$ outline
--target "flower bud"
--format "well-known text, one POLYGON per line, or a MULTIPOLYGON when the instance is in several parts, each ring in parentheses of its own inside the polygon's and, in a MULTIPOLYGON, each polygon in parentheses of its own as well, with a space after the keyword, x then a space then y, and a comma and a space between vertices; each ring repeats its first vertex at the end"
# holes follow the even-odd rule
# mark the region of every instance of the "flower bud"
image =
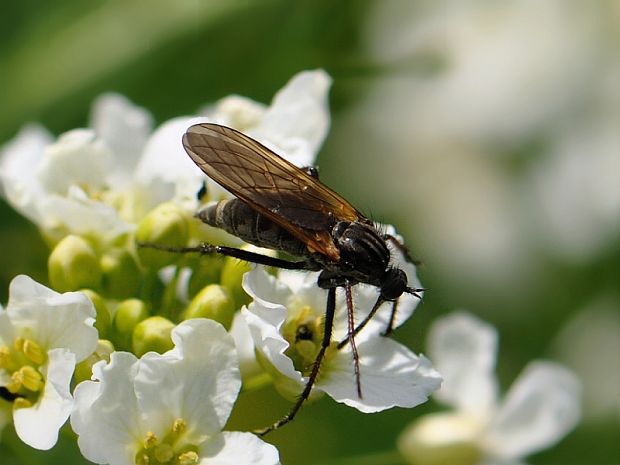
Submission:
POLYGON ((465 465, 474 465, 480 462, 482 455, 481 451, 476 442, 479 426, 473 419, 465 415, 450 413, 437 413, 424 416, 407 427, 398 439, 397 445, 399 450, 408 463, 415 465, 440 465, 444 464, 465 465))
POLYGON ((118 299, 124 299, 136 294, 140 284, 141 273, 134 258, 128 250, 119 248, 115 248, 108 251, 101 257, 100 266, 103 273, 102 286, 107 296, 118 299))
MULTIPOLYGON (((135 238, 138 243, 153 244, 172 247, 180 247, 186 245, 188 238, 188 218, 184 211, 178 206, 171 202, 160 205, 147 214, 138 225, 135 238)), ((143 247, 138 247, 138 255, 143 265, 158 269, 174 263, 180 255, 176 255, 169 252, 143 247)))
POLYGON ((152 351, 163 353, 174 347, 171 337, 171 331, 175 325, 169 320, 160 316, 153 316, 142 321, 135 326, 132 339, 132 346, 134 354, 138 357, 140 357, 147 352, 152 351))
MULTIPOLYGON (((235 308, 239 308, 250 303, 252 298, 244 291, 242 285, 242 279, 244 274, 252 269, 254 265, 248 262, 231 257, 226 257, 224 263, 221 274, 221 284, 229 290, 235 301, 235 308)), ((242 249, 263 254, 263 255, 276 256, 276 252, 272 250, 260 248, 247 244, 242 247, 242 249)))
POLYGON ((50 255, 48 261, 48 270, 51 287, 60 292, 74 291, 83 288, 91 288, 98 289, 101 282, 101 271, 96 253, 89 243, 81 237, 76 235, 68 235, 58 243, 50 255))
POLYGON ((114 345, 109 341, 104 339, 100 339, 97 344, 95 351, 84 360, 76 365, 76 368, 74 374, 74 379, 76 384, 80 383, 81 381, 90 380, 92 375, 92 366, 96 363, 102 360, 109 362, 111 353, 114 352, 114 345))
POLYGON ((131 348, 132 337, 134 329, 139 322, 149 317, 149 315, 146 304, 142 301, 138 299, 128 299, 119 303, 114 318, 114 327, 115 331, 114 344, 121 350, 131 348))
POLYGON ((229 331, 235 311, 234 301, 228 290, 223 286, 215 284, 211 284, 203 288, 191 301, 183 314, 183 319, 198 318, 206 318, 214 320, 220 323, 229 331))
POLYGON ((102 296, 99 294, 89 289, 84 289, 80 291, 85 294, 90 299, 94 306, 96 311, 96 319, 94 325, 94 327, 98 330, 99 338, 106 338, 109 331, 111 323, 111 314, 102 296))
POLYGON ((207 284, 220 283, 222 269, 224 264, 224 259, 220 256, 213 256, 203 255, 195 257, 196 262, 191 264, 192 272, 188 286, 188 292, 189 296, 194 296, 203 289, 207 284))

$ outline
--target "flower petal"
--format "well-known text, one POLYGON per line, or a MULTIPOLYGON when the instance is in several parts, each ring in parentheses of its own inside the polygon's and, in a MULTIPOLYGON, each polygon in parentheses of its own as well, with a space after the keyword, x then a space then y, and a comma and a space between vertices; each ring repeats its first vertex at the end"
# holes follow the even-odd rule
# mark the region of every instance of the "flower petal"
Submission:
POLYGON ((9 301, 7 307, 7 312, 15 328, 19 328, 22 336, 27 337, 33 337, 37 343, 47 349, 56 348, 65 348, 72 351, 76 356, 77 361, 81 361, 95 350, 98 337, 97 331, 93 326, 96 313, 93 305, 86 295, 80 292, 69 292, 61 294, 38 283, 26 275, 19 275, 11 281, 9 289, 9 301))
POLYGON ((137 169, 136 178, 144 182, 148 182, 157 179, 173 183, 180 179, 199 177, 200 171, 185 152, 182 143, 182 137, 186 130, 193 124, 207 122, 206 118, 186 117, 177 117, 166 122, 157 128, 149 139, 137 169))
POLYGON ((437 399, 447 404, 451 405, 475 415, 485 416, 494 406, 497 394, 497 381, 494 374, 497 346, 497 333, 495 329, 466 312, 455 312, 436 321, 430 331, 428 349, 430 358, 445 380, 442 387, 436 394, 437 399))
POLYGON ((241 385, 235 347, 232 338, 220 324, 203 318, 185 320, 173 329, 171 337, 176 347, 161 355, 153 352, 145 354, 141 360, 135 383, 136 394, 146 422, 156 432, 154 425, 162 425, 169 428, 177 418, 182 418, 188 424, 188 431, 197 435, 189 442, 199 442, 204 436, 219 433, 223 428, 229 416, 241 385))
POLYGON ((114 160, 111 171, 108 176, 111 185, 117 189, 125 188, 131 181, 137 163, 150 134, 153 122, 150 114, 144 109, 135 105, 122 95, 114 93, 107 93, 99 96, 93 103, 91 113, 91 125, 97 135, 111 150, 114 160))
POLYGON ((277 449, 270 444, 266 443, 251 433, 233 432, 223 432, 202 444, 199 451, 201 465, 236 465, 240 464, 249 465, 279 465, 279 455, 277 449))
POLYGON ((358 345, 362 398, 358 397, 356 384, 354 380, 352 357, 350 347, 340 350, 334 357, 326 361, 318 380, 316 386, 336 400, 366 413, 377 412, 396 406, 403 407, 413 407, 426 401, 431 393, 441 385, 441 377, 433 368, 429 360, 423 356, 417 356, 404 346, 389 338, 376 337, 358 345))
POLYGON ((28 408, 20 408, 15 410, 13 415, 16 433, 22 441, 34 448, 42 450, 48 450, 56 444, 60 427, 64 424, 71 413, 73 402, 69 389, 76 361, 74 354, 65 349, 53 349, 48 352, 48 363, 46 367, 46 377, 44 391, 36 404, 28 408))
POLYGON ((248 132, 251 136, 263 141, 269 142, 282 150, 281 155, 294 164, 301 167, 313 165, 318 151, 327 133, 330 121, 327 97, 331 82, 331 78, 322 70, 299 72, 274 97, 272 104, 267 110, 259 126, 248 132))
POLYGON ((86 236, 93 236, 109 242, 130 231, 133 226, 122 220, 117 211, 110 205, 90 198, 77 186, 71 186, 65 196, 50 193, 40 200, 37 206, 40 212, 38 225, 46 230, 45 234, 58 240, 71 233, 86 236))
POLYGON ((0 178, 3 194, 11 205, 15 209, 32 221, 38 224, 39 212, 36 204, 44 192, 38 180, 33 174, 33 170, 41 161, 45 149, 52 141, 52 135, 40 125, 30 124, 23 127, 17 135, 0 149, 0 178))
POLYGON ((552 446, 573 429, 580 419, 580 382, 572 372, 557 363, 540 361, 529 364, 513 385, 489 427, 488 442, 487 448, 499 457, 515 458, 524 456, 552 446))
POLYGON ((240 366, 240 372, 243 380, 264 372, 256 360, 255 352, 255 348, 251 334, 247 324, 241 313, 242 312, 236 312, 229 332, 234 339, 240 366))
POLYGON ((70 420, 72 428, 78 435, 78 445, 83 456, 94 463, 125 464, 133 464, 138 445, 137 441, 144 439, 146 432, 141 424, 133 383, 137 370, 138 361, 134 355, 126 352, 113 352, 108 365, 102 361, 93 366, 93 379, 98 381, 84 381, 77 386, 74 393, 75 399, 75 406, 70 420))
POLYGON ((107 187, 107 176, 113 165, 112 153, 95 134, 91 129, 75 129, 61 135, 55 143, 50 145, 46 148, 45 153, 37 167, 37 176, 46 192, 65 195, 71 185, 85 186, 98 190, 107 187))

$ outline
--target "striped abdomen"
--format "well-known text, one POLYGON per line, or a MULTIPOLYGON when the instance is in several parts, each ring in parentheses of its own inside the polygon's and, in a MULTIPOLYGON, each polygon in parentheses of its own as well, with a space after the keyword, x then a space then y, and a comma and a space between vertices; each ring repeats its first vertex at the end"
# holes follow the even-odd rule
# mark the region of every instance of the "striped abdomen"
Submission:
POLYGON ((295 256, 306 257, 310 254, 305 244, 281 227, 256 211, 239 199, 230 199, 221 201, 198 212, 196 216, 208 225, 222 229, 248 243, 261 247, 279 250, 295 256))

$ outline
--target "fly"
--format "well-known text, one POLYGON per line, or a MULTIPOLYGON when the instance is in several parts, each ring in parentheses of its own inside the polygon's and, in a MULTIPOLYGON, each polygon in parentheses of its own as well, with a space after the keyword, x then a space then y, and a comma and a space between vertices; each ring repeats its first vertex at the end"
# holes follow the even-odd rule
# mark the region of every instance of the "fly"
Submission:
POLYGON ((338 343, 338 349, 350 343, 354 361, 354 373, 358 396, 362 397, 359 360, 354 338, 373 316, 384 302, 392 302, 390 319, 384 334, 388 336, 392 331, 399 297, 406 292, 420 298, 417 292, 423 290, 410 287, 405 272, 393 264, 388 243, 392 243, 407 259, 411 260, 405 247, 393 236, 381 233, 373 223, 341 196, 320 182, 316 168, 298 168, 255 140, 232 128, 210 123, 192 125, 184 135, 182 140, 185 150, 200 169, 209 177, 233 194, 235 198, 221 201, 200 211, 197 215, 203 222, 226 231, 251 244, 284 252, 292 256, 299 257, 300 261, 289 261, 235 248, 205 244, 194 247, 177 248, 157 247, 165 250, 206 254, 220 254, 259 264, 287 269, 320 272, 317 283, 319 287, 327 290, 327 300, 321 345, 311 369, 304 389, 287 415, 272 425, 256 433, 263 435, 291 421, 309 396, 316 380, 326 351, 331 343, 337 288, 343 288, 346 296, 348 328, 347 337, 338 343), (368 315, 356 327, 353 315, 352 286, 359 283, 371 284, 379 289, 379 297, 368 315))

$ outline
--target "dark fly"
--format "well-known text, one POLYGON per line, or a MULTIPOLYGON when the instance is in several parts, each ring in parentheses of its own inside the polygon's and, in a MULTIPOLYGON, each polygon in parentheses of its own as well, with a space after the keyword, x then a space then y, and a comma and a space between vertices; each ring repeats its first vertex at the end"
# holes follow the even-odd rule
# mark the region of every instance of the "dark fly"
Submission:
POLYGON ((292 420, 309 395, 318 375, 321 362, 331 341, 337 288, 342 287, 345 292, 348 314, 348 336, 338 344, 339 349, 350 343, 354 359, 354 369, 358 395, 362 396, 359 363, 354 337, 373 316, 385 301, 393 302, 391 316, 384 334, 389 334, 392 330, 398 299, 404 293, 416 295, 421 290, 409 286, 405 272, 393 264, 388 244, 391 243, 408 257, 405 248, 395 237, 381 233, 374 224, 347 201, 319 181, 317 172, 314 168, 300 169, 253 139, 229 127, 208 123, 191 126, 183 136, 184 148, 196 164, 212 179, 233 194, 236 198, 221 201, 196 214, 205 223, 224 230, 251 244, 284 252, 302 260, 290 261, 234 248, 208 244, 173 250, 230 256, 254 263, 294 270, 320 271, 317 285, 328 291, 321 345, 311 369, 305 388, 289 413, 273 425, 259 432, 264 434, 292 420), (355 326, 353 312, 352 286, 359 283, 371 284, 379 289, 378 299, 366 318, 355 326))

